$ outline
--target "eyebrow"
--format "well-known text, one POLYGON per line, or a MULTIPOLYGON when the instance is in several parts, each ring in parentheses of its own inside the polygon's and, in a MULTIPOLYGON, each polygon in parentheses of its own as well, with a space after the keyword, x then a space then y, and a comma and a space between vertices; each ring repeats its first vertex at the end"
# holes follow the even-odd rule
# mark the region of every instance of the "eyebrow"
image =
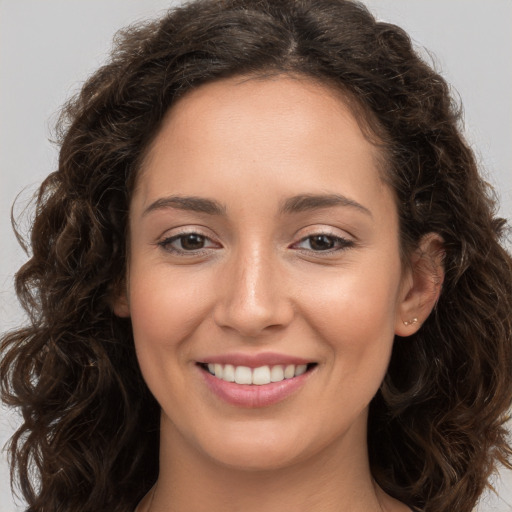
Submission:
MULTIPOLYGON (((280 214, 286 214, 297 213, 319 209, 339 206, 355 208, 373 218, 371 211, 359 203, 345 196, 338 194, 301 194, 287 199, 280 208, 280 214)), ((209 214, 210 215, 226 215, 226 207, 217 201, 210 199, 192 196, 169 196, 158 199, 149 205, 144 211, 142 217, 154 211, 171 208, 209 214)))
POLYGON ((349 207, 357 209, 373 218, 373 215, 369 209, 357 202, 345 196, 338 194, 322 194, 318 195, 312 194, 305 194, 292 197, 286 200, 280 209, 281 213, 297 213, 319 209, 338 206, 349 207))
POLYGON ((225 215, 226 209, 223 205, 216 201, 210 199, 192 196, 169 196, 167 197, 159 198, 148 206, 143 212, 142 217, 154 211, 171 208, 209 214, 210 215, 225 215))

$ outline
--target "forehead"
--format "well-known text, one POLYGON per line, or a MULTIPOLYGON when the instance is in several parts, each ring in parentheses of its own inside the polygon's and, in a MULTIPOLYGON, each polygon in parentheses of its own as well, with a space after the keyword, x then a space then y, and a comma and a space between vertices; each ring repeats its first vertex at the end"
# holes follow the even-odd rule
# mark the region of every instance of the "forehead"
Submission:
POLYGON ((299 194, 316 187, 312 192, 326 193, 331 186, 336 187, 341 173, 345 176, 345 187, 357 182, 359 186, 381 190, 380 172, 382 156, 378 148, 368 141, 352 108, 340 91, 307 78, 281 75, 269 78, 235 77, 203 85, 185 95, 168 112, 160 130, 148 152, 138 182, 140 191, 147 197, 158 195, 165 183, 175 188, 169 192, 180 194, 208 194, 212 185, 222 183, 226 176, 233 182, 246 182, 250 193, 254 186, 268 190, 273 188, 279 175, 289 178, 290 194, 299 194), (195 190, 187 190, 188 184, 195 190))

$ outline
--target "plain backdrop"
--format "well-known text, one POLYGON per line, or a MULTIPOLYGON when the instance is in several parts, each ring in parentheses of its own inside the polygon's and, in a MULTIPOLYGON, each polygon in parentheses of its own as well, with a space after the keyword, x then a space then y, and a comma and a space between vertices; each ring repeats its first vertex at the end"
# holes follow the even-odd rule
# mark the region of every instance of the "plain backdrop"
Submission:
MULTIPOLYGON (((79 89, 85 78, 107 58, 113 34, 120 28, 136 21, 155 16, 174 3, 169 0, 0 0, 0 333, 15 327, 23 318, 12 288, 13 274, 25 259, 10 228, 10 208, 17 194, 21 192, 18 209, 23 207, 39 182, 56 166, 57 149, 49 140, 61 104, 79 89)), ((512 29, 512 0, 367 0, 368 4, 378 18, 395 23, 406 29, 427 59, 433 58, 421 48, 427 47, 433 55, 436 67, 451 84, 465 106, 466 137, 475 149, 483 171, 496 188, 501 202, 500 214, 512 220, 512 29)), ((503 471, 495 483, 499 496, 489 492, 480 503, 479 512, 512 512, 512 473, 503 471)), ((11 497, 6 456, 3 452, 0 456, 0 512, 15 512, 24 508, 11 497)), ((0 412, 0 447, 6 442, 18 420, 15 415, 3 408, 0 412)))

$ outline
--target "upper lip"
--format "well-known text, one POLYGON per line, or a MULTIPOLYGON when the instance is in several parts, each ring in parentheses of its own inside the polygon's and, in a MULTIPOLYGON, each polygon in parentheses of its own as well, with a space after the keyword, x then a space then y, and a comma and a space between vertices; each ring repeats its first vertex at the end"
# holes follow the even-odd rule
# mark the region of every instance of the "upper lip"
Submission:
POLYGON ((313 363, 314 361, 295 356, 270 352, 264 352, 262 353, 254 354, 232 353, 208 356, 197 362, 204 364, 221 364, 223 365, 230 364, 234 366, 245 366, 251 368, 255 368, 263 366, 288 365, 301 365, 313 363))

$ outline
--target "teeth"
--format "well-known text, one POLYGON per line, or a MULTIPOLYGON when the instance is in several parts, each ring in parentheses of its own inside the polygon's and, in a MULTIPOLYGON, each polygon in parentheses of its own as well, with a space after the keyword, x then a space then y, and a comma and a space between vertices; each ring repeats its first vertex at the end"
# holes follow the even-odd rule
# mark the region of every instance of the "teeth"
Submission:
POLYGON ((295 373, 295 365, 287 365, 284 370, 284 378, 288 379, 293 377, 295 373))
POLYGON ((256 385, 260 385, 269 384, 271 380, 270 368, 268 366, 259 367, 254 369, 252 375, 252 383, 256 385))
POLYGON ((295 376, 297 376, 301 375, 305 373, 307 369, 307 365, 298 365, 295 370, 295 376))
POLYGON ((233 365, 228 364, 224 366, 223 372, 222 379, 225 380, 229 382, 235 382, 235 369, 233 365))
POLYGON ((270 378, 271 382, 278 382, 284 380, 284 371, 282 366, 273 366, 270 372, 270 378))
POLYGON ((289 365, 263 366, 252 369, 245 366, 234 366, 230 364, 210 364, 207 365, 210 373, 220 379, 229 382, 234 382, 238 384, 251 385, 264 385, 273 382, 277 382, 299 376, 305 373, 307 369, 307 365, 289 365))
POLYGON ((251 384, 252 382, 252 373, 250 368, 248 367, 242 366, 238 366, 235 370, 235 382, 238 384, 251 384))

